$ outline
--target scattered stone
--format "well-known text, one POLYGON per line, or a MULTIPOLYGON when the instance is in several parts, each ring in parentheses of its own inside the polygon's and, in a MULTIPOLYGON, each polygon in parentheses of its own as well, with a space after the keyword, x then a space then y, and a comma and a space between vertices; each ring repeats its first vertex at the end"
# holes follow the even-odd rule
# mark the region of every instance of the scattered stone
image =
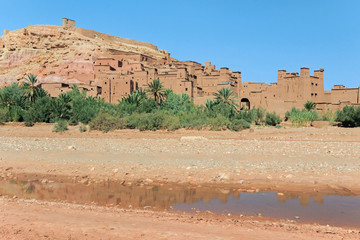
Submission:
POLYGON ((67 149, 72 150, 76 150, 75 146, 71 146, 73 145, 67 147, 69 148, 67 149))
POLYGON ((153 180, 148 178, 148 179, 145 180, 146 183, 153 183, 153 180))
POLYGON ((288 179, 293 178, 295 176, 291 174, 289 174, 285 177, 288 179))
POLYGON ((207 138, 200 136, 182 136, 180 139, 180 141, 187 141, 202 140, 208 140, 207 138))

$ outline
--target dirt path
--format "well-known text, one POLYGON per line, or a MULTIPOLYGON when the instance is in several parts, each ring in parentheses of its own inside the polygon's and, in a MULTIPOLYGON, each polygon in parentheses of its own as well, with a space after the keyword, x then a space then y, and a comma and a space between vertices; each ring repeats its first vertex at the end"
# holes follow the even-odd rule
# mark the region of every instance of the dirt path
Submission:
MULTIPOLYGON (((124 130, 105 134, 98 132, 80 133, 76 127, 72 127, 69 132, 58 134, 51 132, 52 126, 45 124, 29 128, 14 124, 0 127, 0 176, 2 180, 28 178, 43 181, 57 181, 80 182, 84 184, 101 183, 109 180, 123 182, 127 185, 136 184, 176 183, 198 185, 229 185, 255 191, 261 189, 284 191, 328 191, 340 194, 353 195, 360 195, 360 183, 358 179, 360 172, 360 129, 326 128, 291 128, 287 129, 261 128, 238 133, 226 131, 220 132, 181 130, 174 132, 140 132, 133 130, 124 130)), ((287 223, 288 228, 280 227, 281 222, 273 220, 269 222, 239 219, 234 226, 235 217, 219 221, 219 216, 202 216, 206 221, 194 220, 194 216, 160 212, 142 212, 79 206, 66 204, 16 200, 3 197, 1 201, 1 217, 0 234, 9 239, 41 239, 46 235, 51 239, 182 239, 186 238, 201 239, 209 238, 236 239, 243 236, 247 239, 341 239, 360 239, 358 232, 334 227, 318 230, 318 226, 287 223)))

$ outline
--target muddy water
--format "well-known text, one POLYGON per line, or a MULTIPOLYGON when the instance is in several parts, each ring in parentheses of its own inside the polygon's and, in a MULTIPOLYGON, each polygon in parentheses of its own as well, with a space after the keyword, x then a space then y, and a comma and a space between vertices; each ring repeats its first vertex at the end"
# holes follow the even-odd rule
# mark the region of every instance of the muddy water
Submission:
POLYGON ((264 217, 268 217, 294 220, 300 222, 313 222, 338 226, 360 227, 360 196, 352 196, 324 195, 320 193, 298 193, 286 192, 280 193, 270 192, 250 193, 231 188, 231 189, 212 187, 194 187, 178 185, 154 186, 125 186, 119 183, 108 183, 88 185, 71 183, 42 183, 38 181, 10 181, 0 181, 0 194, 22 198, 52 201, 63 201, 72 203, 139 208, 162 210, 186 211, 184 212, 209 211, 219 214, 254 216, 260 214, 264 217))

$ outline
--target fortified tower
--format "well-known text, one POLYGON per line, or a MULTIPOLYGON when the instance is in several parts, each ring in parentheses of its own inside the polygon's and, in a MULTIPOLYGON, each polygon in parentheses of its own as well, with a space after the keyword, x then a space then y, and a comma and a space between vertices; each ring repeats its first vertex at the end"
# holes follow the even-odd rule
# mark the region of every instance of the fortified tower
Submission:
POLYGON ((67 30, 72 30, 76 28, 75 25, 75 21, 67 18, 62 18, 62 27, 67 30))

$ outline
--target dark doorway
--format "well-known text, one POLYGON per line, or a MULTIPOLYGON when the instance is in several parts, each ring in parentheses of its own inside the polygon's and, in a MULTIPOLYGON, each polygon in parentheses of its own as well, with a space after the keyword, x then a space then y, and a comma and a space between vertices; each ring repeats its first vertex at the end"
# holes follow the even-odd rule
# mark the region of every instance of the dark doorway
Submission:
POLYGON ((249 99, 245 98, 242 98, 240 104, 241 110, 248 109, 250 109, 250 103, 249 99))

